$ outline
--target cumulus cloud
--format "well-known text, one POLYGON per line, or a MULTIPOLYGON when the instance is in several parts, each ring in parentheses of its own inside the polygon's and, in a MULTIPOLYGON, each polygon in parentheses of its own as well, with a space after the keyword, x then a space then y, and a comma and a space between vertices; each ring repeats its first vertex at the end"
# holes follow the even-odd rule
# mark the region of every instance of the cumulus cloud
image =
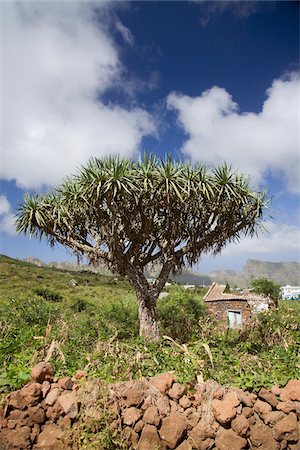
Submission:
POLYGON ((15 224, 15 217, 14 215, 11 211, 11 206, 8 200, 7 200, 6 196, 2 195, 0 195, 0 232, 3 232, 9 235, 14 236, 16 235, 15 224))
POLYGON ((260 232, 258 237, 250 238, 246 238, 240 241, 238 245, 234 244, 228 245, 222 252, 222 256, 229 256, 248 255, 250 258, 252 254, 260 255, 258 254, 271 255, 269 256, 282 254, 299 255, 300 253, 300 228, 294 225, 275 223, 268 220, 265 224, 266 232, 260 232))
POLYGON ((178 93, 171 93, 167 99, 168 108, 176 111, 179 123, 189 138, 183 145, 183 152, 195 161, 200 160, 212 165, 218 164, 224 161, 231 162, 233 166, 246 173, 251 174, 256 182, 260 182, 270 171, 275 175, 279 174, 284 176, 288 190, 295 193, 300 191, 299 175, 300 171, 299 124, 300 76, 294 73, 287 78, 275 80, 267 92, 267 97, 260 113, 241 112, 229 93, 225 89, 215 86, 204 92, 198 97, 192 97, 178 93))
POLYGON ((4 41, 0 84, 1 106, 1 162, 0 177, 4 179, 16 179, 18 185, 28 188, 38 188, 44 185, 53 185, 59 183, 63 177, 71 173, 91 156, 100 156, 104 154, 116 154, 131 156, 136 152, 143 136, 155 132, 155 125, 150 115, 138 106, 127 108, 105 103, 102 96, 109 88, 122 86, 123 69, 116 46, 108 32, 107 21, 107 9, 104 15, 105 3, 97 3, 97 13, 94 9, 95 4, 88 2, 57 2, 51 3, 25 2, 23 3, 1 3, 1 11, 4 18, 2 25, 2 36, 4 41))

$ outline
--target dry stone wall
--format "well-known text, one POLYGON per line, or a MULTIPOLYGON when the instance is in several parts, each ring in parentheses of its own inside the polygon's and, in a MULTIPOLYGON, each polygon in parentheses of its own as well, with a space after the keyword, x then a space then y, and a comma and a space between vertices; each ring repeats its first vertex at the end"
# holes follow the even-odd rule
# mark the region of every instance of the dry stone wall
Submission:
MULTIPOLYGON (((107 397, 106 406, 111 413, 112 420, 106 425, 114 435, 118 434, 127 448, 142 450, 165 450, 169 449, 188 450, 240 450, 244 449, 271 450, 300 450, 299 436, 300 430, 299 415, 300 411, 300 380, 290 380, 282 390, 275 386, 269 391, 263 388, 257 393, 250 393, 237 388, 226 388, 211 381, 195 385, 178 383, 174 374, 169 372, 157 376, 149 380, 145 379, 111 385, 106 387, 107 397)), ((83 402, 82 391, 86 395, 95 384, 94 379, 78 384, 78 378, 87 376, 84 372, 79 372, 72 379, 68 377, 59 380, 53 377, 52 366, 42 363, 32 371, 32 381, 21 389, 8 395, 6 403, 0 412, 0 450, 27 449, 43 449, 54 450, 75 449, 77 445, 68 443, 64 437, 76 429, 76 425, 88 417, 97 420, 101 415, 93 401, 83 402)))

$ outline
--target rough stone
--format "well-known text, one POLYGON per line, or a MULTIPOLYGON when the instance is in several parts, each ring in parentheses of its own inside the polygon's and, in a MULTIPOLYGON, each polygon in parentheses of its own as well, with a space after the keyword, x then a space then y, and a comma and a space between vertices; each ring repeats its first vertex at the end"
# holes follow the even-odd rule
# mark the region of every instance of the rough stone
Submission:
POLYGON ((258 399, 255 403, 254 406, 254 410, 259 416, 263 418, 266 414, 272 411, 272 408, 270 404, 266 402, 262 401, 258 399))
POLYGON ((276 408, 277 403, 278 405, 278 400, 275 395, 270 392, 266 389, 265 388, 261 388, 258 394, 258 397, 263 400, 269 404, 274 408, 276 408))
POLYGON ((23 410, 26 406, 26 402, 22 396, 20 392, 21 391, 17 391, 10 394, 9 393, 8 400, 8 404, 12 407, 16 409, 23 410))
POLYGON ((157 389, 162 393, 166 393, 168 389, 170 389, 172 385, 176 380, 176 376, 171 372, 168 372, 161 374, 154 377, 150 379, 150 383, 157 389))
POLYGON ((28 407, 29 423, 31 425, 38 424, 42 424, 45 422, 46 418, 45 411, 41 408, 38 406, 28 407))
POLYGON ((51 388, 51 385, 49 381, 44 381, 42 384, 41 389, 43 398, 45 398, 49 392, 51 388))
POLYGON ((126 409, 123 414, 123 423, 130 426, 135 424, 141 417, 142 413, 138 408, 134 407, 129 407, 131 408, 126 409))
POLYGON ((265 423, 271 425, 269 426, 274 426, 278 421, 282 419, 286 415, 281 411, 272 411, 270 412, 264 416, 264 419, 265 423))
POLYGON ((260 450, 276 450, 276 446, 277 446, 276 442, 273 437, 271 429, 266 425, 260 422, 259 422, 254 424, 254 425, 250 427, 250 435, 249 437, 251 442, 254 447, 259 447, 260 450))
POLYGON ((281 391, 280 396, 280 400, 282 401, 286 401, 293 400, 300 401, 300 380, 289 380, 287 384, 281 391))
POLYGON ((142 389, 134 388, 128 388, 123 392, 122 396, 124 400, 125 405, 129 407, 134 406, 139 406, 142 402, 144 398, 145 395, 143 390, 142 389))
POLYGON ((180 398, 179 402, 180 406, 184 408, 185 409, 190 408, 192 404, 189 398, 185 395, 181 398, 180 398))
POLYGON ((51 364, 45 362, 41 362, 34 366, 34 367, 31 372, 31 380, 39 383, 43 383, 45 380, 50 381, 52 381, 54 373, 54 370, 51 364))
POLYGON ((59 448, 61 448, 61 443, 60 438, 62 437, 63 433, 60 427, 54 424, 47 424, 39 435, 37 441, 36 448, 46 450, 47 449, 55 450, 59 448))
POLYGON ((289 401, 285 401, 287 402, 279 402, 277 405, 276 409, 283 412, 284 413, 288 414, 293 411, 296 411, 297 407, 295 402, 289 401))
POLYGON ((63 411, 61 406, 57 401, 53 406, 49 406, 46 410, 46 416, 49 420, 54 421, 55 421, 60 418, 63 413, 63 411))
POLYGON ((166 447, 160 438, 157 430, 155 426, 147 424, 143 428, 140 439, 137 446, 138 450, 152 450, 157 448, 161 450, 167 449, 166 448, 166 447))
POLYGON ((58 387, 54 387, 56 388, 51 389, 49 393, 47 395, 45 399, 45 403, 50 406, 54 405, 54 404, 57 400, 61 394, 62 390, 62 389, 58 387))
POLYGON ((245 407, 247 406, 243 407, 242 412, 243 415, 247 418, 249 418, 253 413, 253 408, 249 407, 245 407))
POLYGON ((145 425, 145 422, 143 420, 139 420, 135 425, 134 427, 134 431, 135 431, 140 434, 143 429, 145 425))
POLYGON ((6 448, 10 450, 15 450, 25 449, 29 447, 30 443, 30 427, 21 427, 16 430, 12 430, 7 428, 1 430, 0 445, 5 445, 4 449, 6 448))
POLYGON ((203 446, 203 442, 209 437, 209 433, 208 428, 209 430, 209 424, 205 423, 204 421, 200 421, 191 431, 188 438, 189 442, 195 447, 198 448, 202 448, 203 446))
POLYGON ((57 385, 58 383, 58 386, 65 390, 72 390, 74 384, 70 377, 65 377, 63 378, 58 380, 57 385))
POLYGON ((74 376, 75 380, 76 379, 86 378, 88 375, 87 371, 81 370, 77 370, 77 371, 74 376))
POLYGON ((28 406, 33 406, 37 404, 40 400, 42 396, 41 388, 41 384, 37 382, 33 382, 23 387, 20 391, 20 393, 24 400, 28 406))
POLYGON ((186 440, 184 440, 177 448, 176 446, 176 450, 192 450, 192 447, 190 443, 186 440))
POLYGON ((276 440, 281 440, 285 439, 289 441, 297 441, 299 438, 299 432, 297 424, 297 417, 295 413, 292 412, 286 416, 275 424, 273 428, 273 434, 276 440))
POLYGON ((146 423, 153 425, 158 426, 160 422, 160 416, 157 407, 153 406, 150 406, 145 412, 143 417, 143 421, 146 423))
POLYGON ((239 435, 245 437, 249 428, 249 423, 247 419, 244 415, 239 415, 234 419, 232 420, 231 425, 232 429, 239 435))
POLYGON ((67 415, 72 419, 74 419, 78 413, 78 404, 77 399, 73 392, 64 391, 60 396, 59 395, 58 402, 66 415, 67 415))
POLYGON ((271 388, 271 393, 272 393, 277 396, 279 396, 281 392, 282 389, 277 386, 279 385, 273 385, 271 388))
POLYGON ((161 397, 156 401, 156 405, 161 416, 163 417, 170 413, 170 405, 169 401, 167 397, 161 397))
POLYGON ((179 400, 184 394, 186 391, 186 386, 183 385, 179 383, 174 383, 171 388, 168 392, 169 397, 170 397, 175 400, 179 400))
POLYGON ((216 420, 222 424, 226 424, 232 420, 236 415, 236 411, 235 407, 239 406, 239 402, 236 392, 228 392, 224 398, 224 400, 220 400, 214 399, 212 402, 212 409, 216 420))
POLYGON ((239 436, 231 429, 224 429, 222 426, 218 432, 216 439, 216 447, 220 450, 241 450, 246 447, 247 443, 247 440, 239 436))
POLYGON ((186 418, 180 414, 175 412, 170 414, 170 415, 162 420, 162 424, 159 433, 162 440, 165 441, 168 446, 173 450, 180 441, 181 441, 185 434, 187 429, 187 425, 186 418))

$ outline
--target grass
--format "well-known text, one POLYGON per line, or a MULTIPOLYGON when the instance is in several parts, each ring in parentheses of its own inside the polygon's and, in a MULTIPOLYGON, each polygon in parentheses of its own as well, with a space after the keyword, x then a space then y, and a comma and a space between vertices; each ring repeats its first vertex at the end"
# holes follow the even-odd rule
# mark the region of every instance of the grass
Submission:
POLYGON ((300 302, 281 302, 278 310, 262 315, 257 326, 238 331, 222 332, 217 330, 216 325, 206 318, 203 302, 203 290, 188 291, 176 286, 168 286, 169 296, 159 301, 158 310, 161 334, 169 336, 174 340, 162 339, 155 343, 145 343, 139 339, 135 293, 126 279, 84 272, 72 273, 52 268, 39 267, 3 256, 0 260, 1 287, 0 292, 0 392, 6 392, 19 387, 27 381, 32 366, 47 355, 54 340, 56 345, 51 358, 58 375, 73 375, 76 370, 87 367, 90 374, 109 382, 125 380, 154 375, 167 370, 175 370, 179 381, 194 381, 199 374, 225 384, 231 384, 254 390, 263 385, 267 387, 275 383, 283 385, 291 378, 300 378, 299 351, 300 302), (73 286, 72 280, 76 280, 77 286, 73 286))

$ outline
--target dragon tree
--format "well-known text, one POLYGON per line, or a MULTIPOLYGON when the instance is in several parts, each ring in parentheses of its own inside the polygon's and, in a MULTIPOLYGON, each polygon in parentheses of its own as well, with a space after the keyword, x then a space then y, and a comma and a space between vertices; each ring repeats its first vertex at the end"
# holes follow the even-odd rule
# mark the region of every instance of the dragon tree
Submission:
POLYGON ((171 272, 180 271, 185 265, 191 266, 198 261, 203 254, 218 254, 228 243, 256 233, 262 222, 264 209, 267 203, 266 193, 253 190, 248 177, 235 172, 225 164, 217 168, 209 170, 204 166, 168 159, 160 160, 152 156, 136 161, 114 157, 101 159, 93 158, 73 176, 64 180, 62 184, 50 193, 25 196, 17 218, 17 232, 40 238, 45 236, 51 246, 58 243, 68 247, 79 257, 86 257, 91 264, 103 263, 113 272, 127 277, 135 289, 138 303, 140 336, 152 340, 159 339, 156 305, 158 298, 171 272), (153 283, 148 282, 145 273, 146 267, 153 262, 158 263, 159 273, 153 283))

